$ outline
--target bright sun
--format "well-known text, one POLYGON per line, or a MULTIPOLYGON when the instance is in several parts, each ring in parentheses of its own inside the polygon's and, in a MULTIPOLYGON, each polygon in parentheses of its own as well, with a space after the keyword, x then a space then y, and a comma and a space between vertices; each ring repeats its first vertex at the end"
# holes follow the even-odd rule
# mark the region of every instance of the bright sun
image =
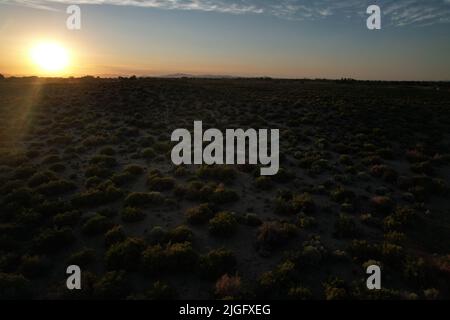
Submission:
POLYGON ((59 44, 55 43, 45 42, 47 43, 40 43, 34 46, 30 51, 31 57, 34 63, 44 72, 56 73, 64 71, 67 67, 69 63, 69 56, 66 49, 59 44))

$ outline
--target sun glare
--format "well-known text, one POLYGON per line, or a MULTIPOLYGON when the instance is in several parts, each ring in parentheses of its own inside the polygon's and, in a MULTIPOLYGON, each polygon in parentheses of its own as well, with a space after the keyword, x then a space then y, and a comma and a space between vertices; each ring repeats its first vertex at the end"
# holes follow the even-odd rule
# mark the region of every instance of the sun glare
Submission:
POLYGON ((61 73, 66 69, 69 64, 69 57, 68 53, 66 49, 60 45, 56 43, 39 43, 32 48, 30 52, 33 63, 39 68, 41 72, 50 73, 61 73))

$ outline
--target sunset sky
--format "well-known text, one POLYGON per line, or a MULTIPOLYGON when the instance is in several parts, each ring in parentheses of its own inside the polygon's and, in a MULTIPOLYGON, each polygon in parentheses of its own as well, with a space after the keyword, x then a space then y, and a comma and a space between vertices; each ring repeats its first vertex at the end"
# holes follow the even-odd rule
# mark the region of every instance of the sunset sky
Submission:
POLYGON ((105 76, 128 75, 161 75, 179 73, 251 76, 267 76, 289 78, 333 78, 350 77, 360 79, 401 80, 450 80, 450 0, 322 0, 316 1, 296 0, 95 0, 0 0, 0 73, 7 75, 51 75, 39 69, 30 57, 30 50, 41 42, 57 42, 69 53, 70 62, 66 69, 56 75, 69 76, 96 75, 105 76), (382 31, 369 31, 366 27, 366 8, 371 4, 379 4, 382 10, 382 31), (82 11, 82 29, 78 31, 66 30, 66 7, 70 4, 79 4, 82 11))

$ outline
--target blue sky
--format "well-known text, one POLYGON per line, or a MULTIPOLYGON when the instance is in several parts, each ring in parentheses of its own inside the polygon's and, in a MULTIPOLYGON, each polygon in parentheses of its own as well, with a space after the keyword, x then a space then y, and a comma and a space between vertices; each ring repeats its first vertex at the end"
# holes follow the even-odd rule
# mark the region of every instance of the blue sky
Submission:
POLYGON ((316 1, 296 0, 271 1, 267 0, 42 0, 2 0, 0 4, 0 50, 7 53, 0 58, 0 72, 11 74, 28 74, 24 52, 33 40, 42 38, 58 40, 74 52, 72 74, 77 75, 87 74, 116 75, 123 74, 154 75, 170 73, 221 74, 255 76, 329 78, 352 77, 361 79, 412 80, 450 80, 450 0, 371 0, 320 0, 316 1), (65 6, 78 2, 82 10, 82 31, 68 31, 65 27, 65 6), (369 31, 366 27, 366 7, 371 4, 379 4, 382 10, 382 31, 369 31))

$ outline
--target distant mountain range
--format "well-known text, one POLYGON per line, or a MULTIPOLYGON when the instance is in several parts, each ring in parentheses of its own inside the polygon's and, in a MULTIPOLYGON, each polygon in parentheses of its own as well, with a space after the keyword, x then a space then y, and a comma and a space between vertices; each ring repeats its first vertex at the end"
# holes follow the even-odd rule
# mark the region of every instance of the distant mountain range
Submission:
POLYGON ((201 75, 197 75, 181 73, 173 73, 175 74, 171 74, 160 76, 163 78, 205 78, 212 79, 237 78, 241 78, 236 76, 222 75, 207 75, 209 74, 201 75))

